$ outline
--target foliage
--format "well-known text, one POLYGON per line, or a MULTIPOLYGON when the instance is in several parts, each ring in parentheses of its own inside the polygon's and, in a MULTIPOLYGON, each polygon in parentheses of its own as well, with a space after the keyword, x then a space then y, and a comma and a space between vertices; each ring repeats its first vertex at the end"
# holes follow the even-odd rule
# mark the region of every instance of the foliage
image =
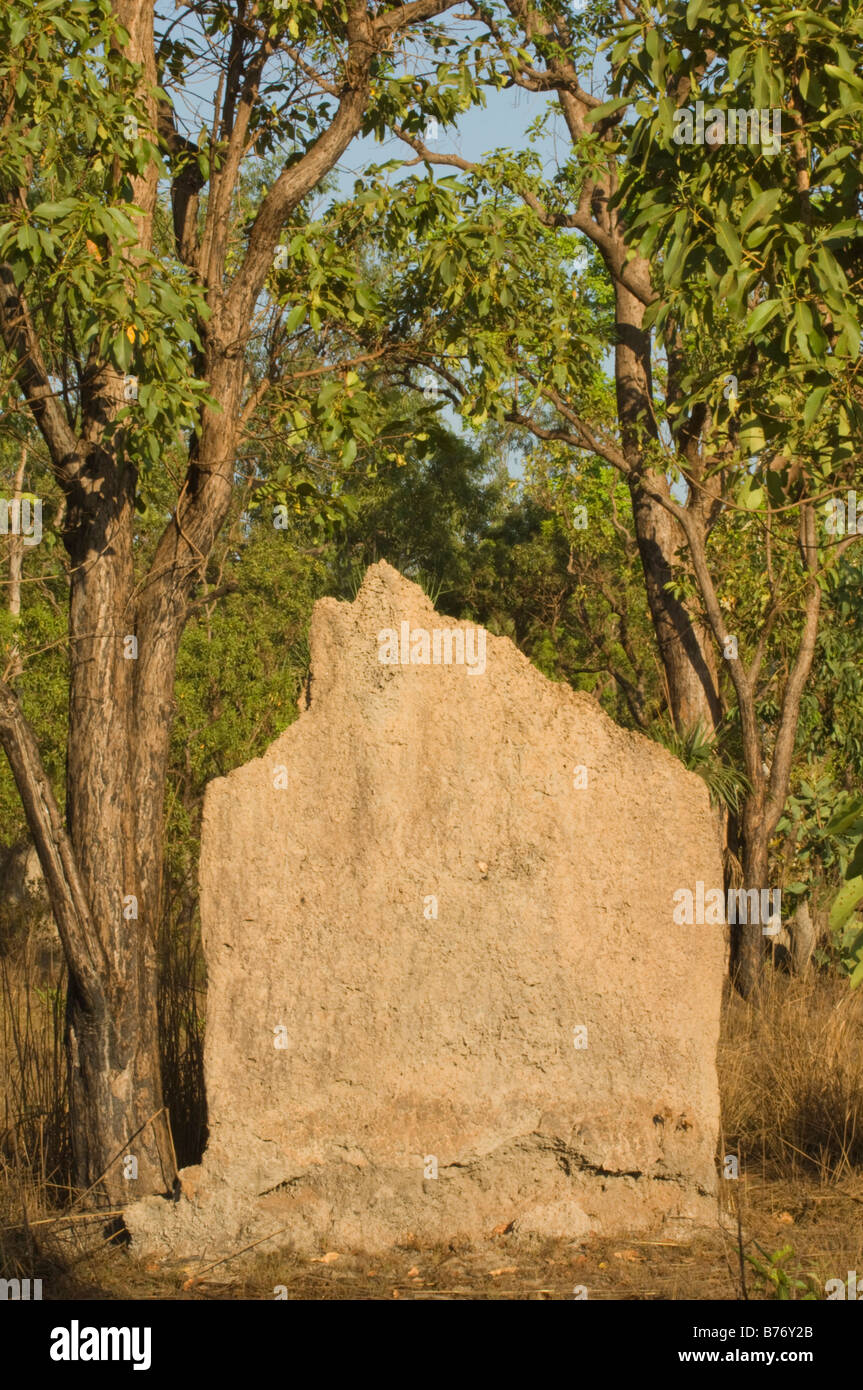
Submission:
MULTIPOLYGON (((610 41, 615 99, 592 114, 594 120, 634 102, 638 119, 621 130, 629 161, 617 198, 642 253, 649 255, 661 294, 650 312, 656 328, 667 333, 678 325, 716 345, 722 368, 691 373, 679 408, 681 420, 700 402, 708 402, 722 429, 745 457, 780 449, 785 463, 800 455, 817 494, 846 475, 855 458, 863 420, 855 369, 861 338, 860 292, 863 251, 857 207, 863 182, 854 152, 863 137, 863 5, 849 0, 840 17, 829 0, 813 0, 792 12, 779 0, 759 6, 756 24, 749 6, 714 0, 675 0, 622 27, 610 41), (720 130, 728 111, 770 111, 770 142, 743 143, 720 130), (681 107, 692 108, 703 100, 708 129, 701 143, 675 142, 681 107), (774 110, 782 122, 779 150, 772 145, 774 110), (729 372, 738 380, 733 398, 723 390, 729 372)), ((775 468, 758 476, 781 506, 783 473, 775 468)))
POLYGON ((720 738, 709 735, 702 724, 698 723, 690 729, 679 731, 658 726, 653 732, 653 737, 683 762, 684 766, 701 777, 708 786, 712 802, 721 804, 735 811, 739 809, 741 798, 748 786, 748 782, 744 774, 723 758, 720 738))
MULTIPOLYGON (((62 381, 64 401, 73 420, 79 415, 89 356, 94 353, 134 384, 112 427, 122 430, 124 450, 145 470, 160 464, 163 441, 192 426, 207 392, 190 365, 190 355, 201 348, 197 325, 209 315, 203 296, 179 263, 142 251, 136 219, 142 214, 132 201, 132 179, 160 157, 154 144, 137 131, 146 129, 146 112, 137 91, 141 73, 122 56, 128 37, 114 18, 108 0, 90 4, 40 0, 35 5, 15 0, 0 15, 0 87, 7 107, 0 161, 5 219, 0 226, 0 257, 7 262, 16 288, 34 309, 48 368, 62 381)), ((14 405, 16 396, 4 393, 4 406, 14 405)))
POLYGON ((863 905, 863 797, 851 797, 837 811, 826 830, 835 835, 850 835, 856 838, 856 846, 844 872, 845 882, 834 900, 830 914, 830 926, 837 934, 845 932, 840 941, 843 963, 850 972, 850 983, 852 987, 863 983, 863 922, 851 920, 863 905))
POLYGON ((764 1259, 762 1261, 747 1253, 744 1257, 753 1268, 758 1284, 766 1293, 768 1298, 777 1301, 787 1301, 799 1299, 799 1301, 817 1301, 818 1296, 813 1287, 813 1282, 817 1282, 817 1276, 813 1274, 808 1275, 801 1279, 795 1276, 787 1265, 794 1257, 794 1249, 789 1245, 771 1253, 764 1250, 760 1243, 754 1242, 764 1259))

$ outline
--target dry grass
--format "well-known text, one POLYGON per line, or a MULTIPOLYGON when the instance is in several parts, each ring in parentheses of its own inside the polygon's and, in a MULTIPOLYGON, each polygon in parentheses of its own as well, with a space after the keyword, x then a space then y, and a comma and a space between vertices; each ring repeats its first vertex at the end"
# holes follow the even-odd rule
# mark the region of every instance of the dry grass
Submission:
POLYGON ((206 1143, 206 1109, 203 1062, 204 1016, 206 993, 199 924, 195 904, 181 904, 168 913, 159 952, 161 965, 158 1002, 163 1066, 163 1097, 169 1111, 178 1166, 182 1168, 198 1162, 206 1143))
MULTIPOLYGON (((67 1230, 61 1238, 56 1229, 33 1228, 34 1250, 19 1247, 22 1258, 6 1275, 42 1277, 45 1299, 206 1301, 263 1300, 378 1301, 391 1299, 458 1301, 572 1300, 581 1285, 592 1301, 740 1300, 742 1296, 736 1236, 718 1226, 687 1243, 598 1238, 574 1245, 565 1241, 521 1244, 509 1234, 476 1244, 414 1245, 372 1255, 356 1249, 339 1251, 337 1260, 326 1263, 285 1250, 225 1262, 207 1272, 205 1260, 163 1261, 136 1259, 106 1243, 96 1249, 67 1230)), ((791 1291, 792 1301, 809 1294, 823 1300, 826 1281, 863 1268, 863 1224, 858 1215, 863 1198, 863 1183, 858 1182, 858 1198, 832 1190, 821 1194, 812 1183, 741 1182, 740 1193, 744 1209, 744 1251, 762 1262, 779 1249, 792 1247, 782 1263, 788 1278, 803 1285, 791 1291)), ((746 1263, 746 1296, 754 1302, 771 1298, 770 1289, 746 1263)))
POLYGON ((65 999, 64 972, 60 968, 51 975, 39 975, 27 947, 20 957, 0 956, 0 1163, 15 1170, 21 1178, 46 1191, 54 1184, 68 1191, 70 1160, 65 1058, 63 1044, 65 999))
POLYGON ((741 1167, 766 1177, 785 1179, 813 1178, 823 1183, 839 1183, 863 1169, 863 990, 851 991, 843 979, 813 971, 801 979, 770 972, 757 1003, 746 1003, 734 994, 726 1008, 719 1062, 726 1152, 741 1155, 741 1167))
MULTIPOLYGON (((0 1277, 42 1278, 46 1298, 103 1299, 272 1299, 280 1286, 290 1299, 395 1299, 462 1300, 572 1299, 575 1286, 585 1285, 591 1299, 741 1299, 740 1257, 732 1221, 686 1245, 638 1240, 520 1245, 509 1235, 472 1247, 457 1244, 392 1251, 382 1258, 344 1250, 328 1265, 283 1251, 230 1260, 204 1273, 204 1262, 152 1264, 132 1258, 73 1205, 63 1050, 63 973, 46 976, 25 951, 8 950, 0 956, 0 1277)), ((863 1267, 863 992, 852 993, 841 979, 815 971, 805 979, 769 975, 758 1006, 731 997, 726 1008, 719 1061, 724 1121, 722 1152, 740 1156, 740 1181, 722 1184, 728 1214, 740 1209, 745 1252, 763 1263, 776 1251, 792 1246, 782 1265, 799 1284, 792 1297, 811 1291, 823 1298, 824 1281, 863 1267)), ((185 1162, 195 1161, 205 1138, 201 1077, 200 959, 181 930, 167 941, 160 1007, 166 1044, 166 1090, 185 1162)), ((770 1288, 747 1262, 745 1268, 747 1297, 769 1298, 770 1288)))
MULTIPOLYGON (((30 927, 44 914, 45 904, 35 901, 13 925, 0 905, 0 1277, 40 1277, 49 1273, 54 1288, 65 1286, 89 1246, 75 1235, 99 1224, 82 1213, 73 1181, 64 1041, 66 972, 58 958, 33 948, 30 927)), ((160 951, 162 966, 159 1000, 165 1088, 179 1164, 183 1166, 198 1160, 206 1141, 206 1110, 203 1088, 203 969, 196 921, 180 922, 169 912, 160 951)))

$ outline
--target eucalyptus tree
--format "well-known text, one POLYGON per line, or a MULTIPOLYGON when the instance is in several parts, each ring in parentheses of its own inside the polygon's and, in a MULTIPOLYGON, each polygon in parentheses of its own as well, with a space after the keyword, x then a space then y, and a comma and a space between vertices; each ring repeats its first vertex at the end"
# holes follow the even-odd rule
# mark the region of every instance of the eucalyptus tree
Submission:
POLYGON ((176 1167, 158 1071, 155 939, 162 867, 163 806, 178 647, 194 596, 206 582, 208 557, 230 510, 245 433, 272 392, 299 430, 312 419, 327 450, 351 460, 365 427, 349 371, 385 350, 385 328, 367 307, 357 266, 325 266, 307 233, 314 195, 356 138, 400 125, 421 131, 430 117, 446 123, 478 93, 447 15, 454 0, 369 3, 365 0, 191 0, 167 14, 151 0, 9 0, 0 13, 0 313, 7 415, 27 412, 42 436, 62 499, 62 539, 69 556, 68 640, 70 684, 64 816, 7 668, 0 686, 0 734, 36 844, 69 967, 67 1037, 77 1182, 99 1203, 173 1188, 176 1167), (135 518, 147 506, 162 508, 161 536, 143 553, 135 518), (309 362, 309 333, 333 352, 328 361, 309 362), (137 1186, 129 1189, 122 1160, 128 1152, 137 1158, 137 1186), (337 325, 366 334, 351 355, 337 325))
MULTIPOLYGON (((475 225, 464 227, 466 241, 426 260, 437 294, 459 295, 466 315, 470 306, 487 319, 489 346, 495 322, 508 314, 510 322, 494 337, 492 370, 482 373, 493 412, 543 439, 567 443, 578 457, 598 456, 624 475, 629 484, 637 543, 671 711, 677 725, 715 730, 721 718, 717 657, 701 616, 675 583, 686 571, 684 534, 666 505, 672 485, 662 447, 651 336, 644 315, 656 297, 649 261, 635 252, 622 211, 612 205, 626 166, 616 111, 607 111, 592 87, 608 85, 609 75, 597 75, 597 51, 604 33, 613 32, 618 7, 612 3, 540 5, 518 0, 496 7, 478 1, 469 7, 482 31, 476 43, 494 56, 496 86, 523 89, 549 104, 536 129, 542 134, 552 116, 558 159, 550 175, 539 152, 497 150, 478 163, 429 145, 419 134, 404 130, 403 137, 425 164, 455 167, 470 178, 469 199, 485 191, 482 210, 471 214, 475 225), (522 205, 524 235, 546 248, 561 234, 580 240, 596 253, 591 267, 605 278, 604 313, 597 327, 588 313, 595 298, 571 276, 558 275, 544 309, 518 304, 513 285, 502 302, 462 276, 456 288, 439 282, 466 258, 488 262, 493 239, 484 252, 475 239, 513 199, 522 205), (613 362, 613 395, 598 397, 597 349, 609 348, 613 362), (505 403, 504 367, 509 381, 521 384, 505 403)), ((693 494, 691 507, 709 519, 716 500, 705 486, 693 494)), ((669 373, 665 393, 672 400, 679 387, 674 373, 669 373)))
MULTIPOLYGON (((673 414, 674 435, 697 438, 701 462, 725 504, 747 510, 756 523, 764 562, 760 624, 736 659, 728 661, 748 787, 741 818, 742 864, 746 885, 767 885, 770 845, 785 808, 804 694, 815 659, 824 593, 837 598, 849 563, 860 563, 857 525, 849 524, 856 488, 863 483, 863 396, 859 383, 863 283, 863 184, 859 156, 863 143, 863 4, 849 0, 840 13, 825 0, 791 8, 775 0, 756 6, 692 0, 633 15, 615 36, 616 108, 636 101, 637 121, 628 133, 628 166, 616 202, 625 207, 639 253, 652 257, 657 298, 647 317, 671 356, 680 344, 712 343, 710 357, 692 351, 673 414), (774 712, 767 730, 759 716, 759 703, 771 701, 774 712)), ((709 538, 678 503, 671 506, 684 531, 702 611, 717 649, 728 651, 734 633, 711 570, 709 538)), ((739 978, 746 993, 757 983, 763 954, 761 934, 748 930, 739 940, 739 978)))
MULTIPOLYGON (((489 415, 569 447, 576 467, 592 454, 626 478, 669 707, 681 736, 698 724, 709 734, 735 723, 747 787, 738 822, 727 825, 727 873, 748 888, 767 887, 770 845, 787 794, 802 697, 814 658, 823 585, 835 583, 836 561, 857 538, 820 529, 815 507, 859 479, 860 204, 863 20, 856 0, 840 26, 826 0, 792 12, 783 4, 712 3, 545 5, 516 0, 496 9, 477 1, 472 10, 497 61, 498 83, 547 97, 565 151, 549 174, 539 153, 495 151, 474 162, 403 131, 418 163, 458 170, 445 194, 413 193, 411 213, 399 188, 386 193, 424 240, 421 272, 440 311, 439 374, 473 419, 489 415), (614 399, 598 384, 597 351, 613 353, 614 399), (575 240, 592 248, 587 266, 579 263, 575 240), (596 264, 604 275, 605 297, 596 294, 596 264), (608 66, 596 67, 599 35, 608 66), (437 225, 426 224, 432 202, 439 213, 437 225)), ((735 969, 745 994, 757 981, 764 943, 761 924, 735 934, 735 969)))

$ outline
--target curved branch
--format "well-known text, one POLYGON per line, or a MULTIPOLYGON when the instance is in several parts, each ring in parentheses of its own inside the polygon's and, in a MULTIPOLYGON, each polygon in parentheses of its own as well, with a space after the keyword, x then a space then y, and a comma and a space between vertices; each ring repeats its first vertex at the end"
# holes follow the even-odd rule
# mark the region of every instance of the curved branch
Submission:
POLYGON ((73 850, 35 739, 14 692, 5 682, 0 682, 0 741, 8 759, 42 868, 56 923, 71 976, 80 995, 90 1008, 96 1010, 105 1003, 102 980, 108 978, 108 962, 93 921, 73 850))

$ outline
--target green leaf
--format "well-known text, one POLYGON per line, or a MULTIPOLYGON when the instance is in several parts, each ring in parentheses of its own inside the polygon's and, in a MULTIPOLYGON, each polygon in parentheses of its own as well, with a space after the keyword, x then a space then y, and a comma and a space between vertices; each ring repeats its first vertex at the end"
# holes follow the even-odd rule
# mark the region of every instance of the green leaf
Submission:
POLYGON ((829 916, 829 923, 831 930, 838 931, 843 927, 853 914, 858 904, 863 898, 863 877, 858 876, 847 883, 840 889, 832 905, 829 916))
POLYGON ((775 209, 783 194, 783 187, 764 189, 746 208, 741 219, 740 226, 741 232, 745 233, 749 228, 761 220, 775 209))
POLYGON ((845 70, 833 64, 828 63, 824 65, 824 71, 830 76, 844 84, 848 83, 863 94, 863 78, 857 73, 852 70, 845 70))
POLYGON ((795 336, 800 351, 804 357, 813 358, 820 349, 822 339, 813 308, 807 301, 801 300, 795 304, 794 313, 795 336))
POLYGON ((828 823, 824 830, 826 835, 841 835, 863 829, 863 797, 855 797, 850 803, 843 806, 828 823))
POLYGON ((756 52, 753 68, 753 104, 757 107, 763 108, 768 106, 767 73, 767 60, 764 47, 760 45, 756 52))
POLYGON ((846 277, 842 269, 826 246, 822 245, 817 250, 815 260, 827 288, 835 290, 842 296, 846 295, 848 291, 848 285, 846 277))
MULTIPOLYGON (((739 436, 739 446, 746 457, 751 456, 758 453, 765 448, 766 441, 763 428, 758 418, 752 417, 741 425, 739 436)), ((743 504, 748 506, 748 502, 743 504)), ((760 505, 760 502, 754 505, 760 505)))
POLYGON ((58 202, 41 202, 33 210, 33 216, 50 220, 56 220, 66 216, 78 207, 78 201, 71 197, 58 202))
POLYGON ((439 271, 441 278, 447 286, 451 286, 454 282, 456 277, 456 266, 454 260, 451 256, 445 255, 440 264, 439 271))
POLYGON ((16 237, 16 243, 21 250, 32 249, 39 247, 39 241, 37 233, 29 224, 26 223, 21 226, 16 237))
POLYGON ((739 266, 742 256, 742 247, 736 231, 732 225, 726 221, 717 222, 716 231, 716 238, 734 268, 739 266))
POLYGON ((744 497, 744 506, 749 510, 756 510, 763 504, 764 498, 764 488, 759 486, 748 489, 744 497))
POLYGON ((801 68, 800 79, 800 91, 805 101, 810 105, 820 108, 824 100, 824 93, 818 78, 804 63, 801 68))
POLYGON ((746 331, 749 336, 753 336, 761 330, 778 312, 783 305, 780 299, 767 299, 758 304, 749 315, 746 325, 746 331))
POLYGON ((627 96, 612 99, 593 109, 588 113, 585 119, 587 123, 595 123, 623 108, 631 104, 631 98, 627 96))
POLYGON ((812 390, 806 401, 803 412, 803 420, 806 427, 810 427, 816 418, 829 391, 829 386, 819 386, 812 390))

